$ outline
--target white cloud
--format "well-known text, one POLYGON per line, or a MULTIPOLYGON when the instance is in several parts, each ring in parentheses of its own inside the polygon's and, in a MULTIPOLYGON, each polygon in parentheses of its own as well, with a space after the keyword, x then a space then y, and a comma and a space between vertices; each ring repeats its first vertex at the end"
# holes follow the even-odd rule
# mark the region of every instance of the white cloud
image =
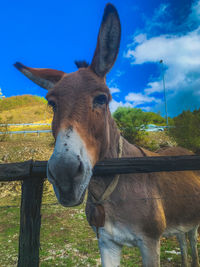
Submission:
POLYGON ((114 94, 120 92, 120 89, 116 87, 111 87, 110 89, 109 87, 111 94, 114 94))
MULTIPOLYGON (((168 101, 171 101, 174 105, 170 107, 178 110, 175 112, 180 113, 185 108, 194 108, 193 102, 200 106, 200 31, 200 26, 194 30, 181 35, 175 34, 177 35, 172 34, 156 36, 149 38, 148 39, 144 33, 141 33, 134 37, 132 46, 128 45, 125 57, 130 59, 132 65, 148 63, 154 63, 160 65, 159 62, 162 58, 165 66, 165 78, 168 101), (176 108, 176 102, 180 106, 176 108), (182 98, 182 102, 178 100, 182 98), (190 103, 186 102, 190 100, 190 103), (189 95, 191 96, 188 100, 189 95)), ((149 103, 151 98, 149 96, 163 91, 162 77, 155 78, 148 83, 144 89, 144 93, 141 95, 134 95, 135 99, 135 104, 145 101, 149 103)), ((188 21, 200 21, 200 1, 197 1, 192 7, 192 11, 188 17, 188 21)), ((159 108, 160 104, 155 107, 159 108)), ((151 100, 156 103, 154 99, 151 100)), ((128 95, 126 99, 129 99, 128 95)), ((163 6, 163 8, 167 8, 163 6)))
POLYGON ((111 113, 112 113, 119 107, 133 107, 133 105, 130 105, 132 104, 127 102, 123 103, 122 101, 118 102, 115 100, 113 98, 109 105, 111 113))
POLYGON ((162 92, 163 90, 163 85, 162 81, 156 81, 154 82, 150 82, 147 84, 147 88, 144 89, 144 92, 148 95, 152 94, 156 92, 162 92))
POLYGON ((150 106, 146 106, 144 107, 140 107, 141 110, 142 108, 142 110, 147 112, 151 111, 152 108, 150 106))
POLYGON ((155 97, 150 97, 147 95, 145 95, 141 93, 134 93, 132 92, 128 94, 125 98, 126 101, 128 102, 132 102, 132 106, 135 107, 140 106, 138 105, 143 105, 143 104, 155 102, 156 103, 160 102, 159 99, 153 98, 155 97))
POLYGON ((114 99, 111 101, 109 106, 112 114, 118 107, 125 107, 140 108, 145 111, 149 111, 150 109, 150 107, 148 106, 144 106, 148 103, 155 103, 159 104, 160 102, 160 100, 150 96, 144 94, 138 93, 134 93, 132 92, 125 96, 125 102, 119 101, 119 102, 114 99), (141 105, 145 105, 143 106, 141 108, 141 105))
POLYGON ((113 98, 109 105, 111 113, 113 113, 118 107, 123 106, 123 103, 121 102, 122 101, 118 102, 115 100, 113 98))
POLYGON ((195 68, 200 65, 200 48, 199 44, 200 40, 200 27, 198 29, 183 36, 165 35, 157 36, 159 37, 154 37, 149 39, 145 39, 138 45, 133 49, 129 49, 126 56, 132 60, 132 64, 141 64, 147 62, 159 62, 162 58, 167 65, 178 66, 183 70, 191 70, 195 68))
POLYGON ((134 37, 134 42, 138 44, 143 43, 145 40, 146 42, 147 37, 146 34, 142 33, 137 35, 134 37))
MULTIPOLYGON (((133 103, 130 103, 134 101, 130 101, 129 103, 128 99, 124 104, 122 101, 119 101, 119 102, 114 99, 113 98, 109 105, 111 113, 112 113, 116 110, 117 110, 118 107, 126 107, 137 108, 135 107, 137 106, 133 103)), ((138 108, 142 109, 144 111, 150 111, 151 109, 151 107, 149 106, 141 106, 143 107, 136 107, 138 108)), ((143 102, 144 105, 147 102, 143 102)))
MULTIPOLYGON (((135 49, 127 51, 127 54, 131 60, 131 64, 142 64, 148 62, 153 62, 159 64, 160 59, 163 59, 164 63, 167 67, 165 71, 165 76, 166 86, 167 90, 173 92, 187 86, 195 81, 195 77, 199 74, 200 76, 200 28, 183 36, 164 36, 154 37, 136 46, 135 49)), ((148 95, 156 92, 161 92, 163 87, 161 77, 157 80, 148 83, 145 91, 148 95)))

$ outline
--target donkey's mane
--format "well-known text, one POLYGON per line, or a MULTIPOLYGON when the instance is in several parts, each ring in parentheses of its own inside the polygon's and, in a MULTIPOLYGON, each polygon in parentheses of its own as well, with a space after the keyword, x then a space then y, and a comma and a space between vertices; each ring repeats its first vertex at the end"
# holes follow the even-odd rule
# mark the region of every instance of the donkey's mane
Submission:
POLYGON ((74 62, 78 69, 81 68, 87 68, 89 65, 89 63, 84 60, 79 61, 75 60, 75 62, 74 62))

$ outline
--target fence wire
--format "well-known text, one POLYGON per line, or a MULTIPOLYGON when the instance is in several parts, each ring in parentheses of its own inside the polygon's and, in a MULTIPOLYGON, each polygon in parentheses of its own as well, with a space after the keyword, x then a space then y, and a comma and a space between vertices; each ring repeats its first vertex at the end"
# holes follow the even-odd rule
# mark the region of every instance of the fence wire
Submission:
MULTIPOLYGON (((134 198, 133 201, 140 201, 155 200, 172 199, 169 197, 145 197, 143 198, 134 198)), ((200 193, 193 195, 181 195, 175 197, 178 198, 193 199, 199 196, 200 196, 200 193)), ((52 202, 54 203, 42 203, 41 207, 42 206, 50 206, 61 205, 61 204, 57 202, 52 202)), ((18 205, 2 205, 4 206, 0 206, 0 210, 2 208, 18 208, 16 207, 20 208, 20 206, 18 205)), ((108 202, 115 203, 115 202, 109 199, 104 202, 108 202)), ((93 202, 88 200, 89 201, 85 201, 92 204, 94 204, 93 202)))
MULTIPOLYGON (((3 205, 5 206, 0 206, 0 209, 3 208, 1 209, 6 208, 20 208, 20 205, 3 205)), ((53 203, 45 203, 40 206, 48 206, 61 205, 57 202, 53 203)))

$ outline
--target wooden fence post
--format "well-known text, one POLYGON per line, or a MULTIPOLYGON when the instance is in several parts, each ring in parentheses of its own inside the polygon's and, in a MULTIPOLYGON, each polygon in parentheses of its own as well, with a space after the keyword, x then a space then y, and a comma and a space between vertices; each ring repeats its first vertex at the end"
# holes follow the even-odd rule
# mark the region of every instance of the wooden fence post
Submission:
POLYGON ((21 205, 20 216, 20 231, 19 244, 18 263, 18 267, 39 267, 39 259, 40 237, 41 213, 40 214, 41 208, 44 178, 38 177, 33 179, 31 178, 25 179, 22 183, 21 205))

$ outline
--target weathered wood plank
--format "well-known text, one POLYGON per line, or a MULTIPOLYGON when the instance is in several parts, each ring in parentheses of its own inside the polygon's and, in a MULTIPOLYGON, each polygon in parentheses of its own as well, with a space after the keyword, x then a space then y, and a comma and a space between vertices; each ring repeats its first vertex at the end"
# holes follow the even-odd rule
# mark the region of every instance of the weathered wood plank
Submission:
POLYGON ((100 162, 96 164, 93 171, 94 175, 118 174, 139 173, 144 173, 168 171, 177 171, 196 170, 200 170, 200 156, 194 155, 189 155, 187 156, 173 156, 151 157, 129 158, 111 159, 104 161, 100 162))
POLYGON ((46 178, 46 171, 47 165, 47 161, 35 161, 32 163, 31 174, 32 175, 39 177, 38 176, 45 178, 46 178))
POLYGON ((39 258, 40 236, 41 214, 40 215, 42 196, 44 179, 40 177, 34 179, 30 178, 23 181, 22 186, 21 204, 20 215, 20 235, 19 240, 18 263, 18 267, 39 267, 39 258))
MULTIPOLYGON (((121 174, 132 173, 159 172, 166 171, 177 171, 196 170, 200 170, 200 156, 194 155, 184 156, 173 156, 151 157, 129 158, 123 158, 117 159, 117 158, 105 160, 96 164, 93 170, 93 174, 96 175, 121 174)), ((0 181, 5 181, 24 180, 30 178, 30 176, 37 177, 41 177, 46 178, 46 171, 47 161, 26 161, 28 162, 16 163, 0 164, 0 181)))
POLYGON ((32 160, 28 161, 15 163, 12 163, 0 164, 0 181, 12 181, 23 180, 30 176, 32 164, 33 161, 32 160))

